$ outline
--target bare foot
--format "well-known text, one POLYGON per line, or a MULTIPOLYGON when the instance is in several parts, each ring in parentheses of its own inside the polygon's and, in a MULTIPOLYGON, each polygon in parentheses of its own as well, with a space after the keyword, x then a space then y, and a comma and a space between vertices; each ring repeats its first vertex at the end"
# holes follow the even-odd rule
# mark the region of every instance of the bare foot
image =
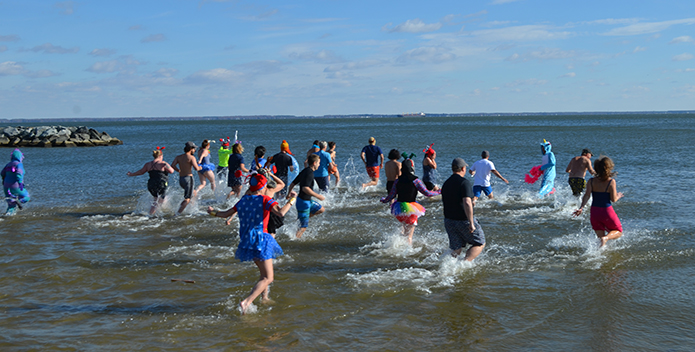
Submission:
POLYGON ((608 241, 608 240, 605 236, 603 237, 599 238, 600 242, 599 248, 601 248, 605 246, 608 241))
POLYGON ((239 309, 242 315, 245 315, 246 313, 247 307, 248 309, 248 304, 245 305, 243 300, 239 304, 239 309))

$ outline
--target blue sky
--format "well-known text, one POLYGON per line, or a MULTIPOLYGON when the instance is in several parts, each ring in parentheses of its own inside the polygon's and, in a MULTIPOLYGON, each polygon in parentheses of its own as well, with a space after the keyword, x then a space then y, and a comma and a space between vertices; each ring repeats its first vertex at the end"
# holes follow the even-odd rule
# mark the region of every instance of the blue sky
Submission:
POLYGON ((302 0, 270 1, 179 0, 157 1, 62 1, 0 0, 0 118, 272 115, 393 114, 422 111, 436 113, 695 110, 695 1, 550 1, 528 0, 448 1, 318 1, 302 0))

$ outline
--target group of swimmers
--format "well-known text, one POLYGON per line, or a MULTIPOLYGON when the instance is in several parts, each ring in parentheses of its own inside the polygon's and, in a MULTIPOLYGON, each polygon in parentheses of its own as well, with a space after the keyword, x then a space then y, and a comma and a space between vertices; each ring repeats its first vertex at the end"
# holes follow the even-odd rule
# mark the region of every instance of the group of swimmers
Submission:
MULTIPOLYGON (((210 181, 213 191, 215 186, 215 177, 227 174, 230 191, 228 198, 235 195, 241 199, 229 210, 217 210, 209 206, 207 211, 211 216, 225 218, 228 225, 234 215, 238 215, 240 241, 235 256, 242 261, 253 261, 259 269, 260 278, 248 296, 240 302, 240 309, 243 314, 259 295, 262 301, 268 301, 268 287, 274 278, 272 260, 283 253, 275 238, 275 232, 283 225, 285 213, 296 204, 299 227, 295 237, 300 238, 308 227, 309 218, 324 213, 324 208, 316 200, 324 200, 324 192, 328 191, 331 175, 336 177, 336 185, 341 181, 335 161, 335 144, 317 140, 307 152, 303 170, 299 172, 298 165, 286 141, 282 140, 280 153, 266 159, 264 146, 255 147, 252 164, 247 168, 242 155, 243 148, 238 140, 229 150, 230 139, 222 140, 217 168, 210 162, 209 141, 205 140, 195 158, 196 144, 187 141, 183 154, 176 157, 171 165, 162 160, 162 147, 153 151, 154 160, 148 163, 140 170, 127 175, 134 176, 149 172, 148 189, 155 199, 149 214, 154 213, 163 200, 168 174, 178 171, 180 176, 179 183, 184 190, 184 199, 177 213, 182 212, 196 194, 210 181), (193 169, 199 173, 200 185, 193 189, 193 169), (240 193, 243 184, 248 184, 248 191, 242 197, 240 193), (299 185, 298 193, 293 190, 299 185)), ((381 168, 385 170, 387 195, 380 201, 389 204, 392 215, 402 224, 403 234, 411 244, 418 218, 425 214, 425 208, 416 201, 418 193, 430 197, 442 195, 444 223, 453 257, 457 256, 468 246, 464 260, 472 261, 480 254, 485 246, 484 232, 473 212, 476 201, 483 195, 494 198, 489 176, 494 175, 504 182, 509 183, 495 168, 488 151, 483 151, 480 158, 467 171, 468 165, 462 158, 455 158, 451 165, 452 174, 440 187, 436 185, 433 170, 437 170, 436 153, 432 144, 424 148, 422 180, 415 175, 415 154, 401 153, 396 149, 390 150, 386 164, 382 151, 371 136, 360 154, 370 180, 363 187, 378 185, 381 168), (465 178, 467 172, 474 177, 474 183, 465 178)), ((573 214, 580 215, 592 195, 591 223, 603 247, 608 240, 622 236, 622 227, 610 204, 623 197, 616 189, 612 160, 607 157, 600 157, 591 168, 591 152, 585 149, 581 156, 572 159, 566 170, 570 175, 569 183, 575 196, 579 196, 586 186, 581 205, 573 214), (587 183, 583 181, 587 171, 594 175, 587 183)), ((554 193, 555 158, 549 141, 541 142, 542 164, 532 169, 526 181, 531 183, 543 176, 539 197, 554 193)))

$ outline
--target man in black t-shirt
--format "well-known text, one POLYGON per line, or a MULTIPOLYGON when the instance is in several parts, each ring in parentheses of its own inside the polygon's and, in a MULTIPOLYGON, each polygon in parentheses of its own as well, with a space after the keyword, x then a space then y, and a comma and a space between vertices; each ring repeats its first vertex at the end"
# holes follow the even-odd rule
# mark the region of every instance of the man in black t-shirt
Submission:
POLYGON ((269 159, 266 167, 270 168, 270 165, 275 164, 277 171, 275 175, 279 178, 285 183, 286 187, 276 193, 276 198, 279 199, 283 197, 287 194, 287 185, 288 170, 295 171, 293 168, 293 164, 291 154, 288 143, 284 139, 281 145, 281 151, 270 158, 269 159))
POLYGON ((470 243, 471 247, 466 252, 465 261, 473 261, 482 251, 485 245, 485 238, 484 233, 473 213, 473 200, 474 194, 472 188, 471 182, 465 178, 467 164, 460 158, 455 158, 452 163, 452 169, 453 175, 449 177, 442 186, 441 191, 443 205, 445 228, 449 238, 450 248, 454 257, 458 256, 466 245, 470 243))
POLYGON ((296 234, 297 239, 301 237, 308 226, 310 217, 323 213, 325 209, 319 203, 312 200, 312 196, 321 200, 325 200, 324 196, 313 191, 314 179, 314 171, 317 170, 320 164, 320 157, 314 153, 308 157, 307 161, 309 166, 302 170, 289 187, 287 191, 291 192, 297 183, 300 187, 300 190, 296 205, 298 219, 300 222, 300 226, 296 234))

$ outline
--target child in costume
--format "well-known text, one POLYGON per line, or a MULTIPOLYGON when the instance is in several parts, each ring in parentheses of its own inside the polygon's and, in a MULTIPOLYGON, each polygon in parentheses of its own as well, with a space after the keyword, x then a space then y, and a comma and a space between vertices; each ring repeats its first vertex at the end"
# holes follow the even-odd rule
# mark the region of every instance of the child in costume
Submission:
POLYGON ((282 207, 270 197, 263 194, 263 190, 267 184, 267 180, 262 174, 254 174, 249 179, 249 194, 245 195, 230 209, 226 211, 217 211, 209 206, 207 211, 211 216, 226 218, 238 213, 240 225, 239 232, 240 241, 234 256, 241 261, 253 261, 260 271, 260 278, 253 288, 250 294, 239 304, 242 315, 246 313, 248 308, 257 297, 262 294, 262 301, 269 300, 267 287, 274 281, 273 259, 284 253, 273 236, 268 233, 267 229, 270 212, 283 217, 297 199, 293 197, 282 207))
POLYGON ((555 170, 556 160, 554 154, 551 150, 552 147, 550 142, 549 142, 544 139, 540 145, 543 156, 542 159, 542 163, 540 169, 543 173, 543 179, 542 177, 541 187, 538 194, 539 198, 541 198, 548 194, 552 194, 555 192, 554 183, 556 175, 556 168, 555 170))
POLYGON ((612 177, 616 174, 613 172, 614 164, 610 158, 604 156, 595 161, 594 168, 597 176, 590 179, 587 184, 580 208, 574 212, 574 216, 582 215, 583 209, 591 196, 592 200, 590 218, 592 227, 601 242, 600 247, 604 246, 608 240, 616 239, 622 236, 622 226, 620 221, 612 207, 612 202, 616 202, 623 197, 623 193, 617 192, 617 185, 615 181, 612 177))
POLYGON ((24 156, 19 149, 15 149, 11 154, 11 161, 4 167, 0 173, 3 183, 3 191, 8 207, 6 211, 6 215, 12 215, 16 213, 18 207, 20 210, 22 208, 21 204, 29 201, 30 197, 28 192, 24 186, 24 177, 25 171, 22 163, 24 156))
POLYGON ((409 244, 412 244, 412 239, 417 221, 419 217, 425 214, 425 208, 416 201, 418 191, 428 197, 436 196, 441 194, 441 190, 432 191, 428 190, 421 180, 414 174, 414 163, 412 159, 415 155, 408 156, 404 153, 403 155, 405 159, 401 164, 401 175, 395 180, 388 196, 380 199, 381 203, 388 203, 397 196, 396 202, 391 205, 391 213, 395 216, 397 220, 403 224, 403 233, 408 239, 409 244))
POLYGON ((163 203, 168 185, 168 176, 175 171, 167 162, 163 161, 163 151, 166 147, 157 147, 152 153, 154 160, 146 163, 141 169, 132 173, 128 171, 127 176, 137 176, 145 173, 149 173, 148 190, 154 198, 153 203, 148 214, 153 215, 156 211, 157 207, 163 203))

